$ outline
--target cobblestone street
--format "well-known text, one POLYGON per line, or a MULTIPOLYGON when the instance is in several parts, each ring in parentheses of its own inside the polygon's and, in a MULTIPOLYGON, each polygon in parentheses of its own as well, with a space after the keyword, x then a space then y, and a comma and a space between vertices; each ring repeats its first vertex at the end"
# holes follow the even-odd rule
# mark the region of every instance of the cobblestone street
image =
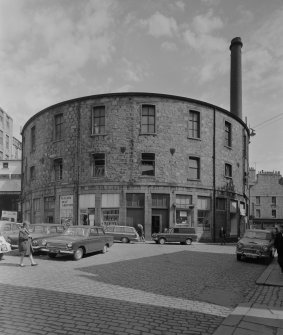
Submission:
POLYGON ((153 243, 123 244, 116 243, 107 254, 90 255, 77 262, 67 257, 58 257, 50 260, 46 255, 37 257, 38 267, 30 267, 28 258, 24 259, 26 266, 22 268, 18 267, 19 259, 18 255, 6 255, 0 264, 0 291, 1 297, 0 334, 40 334, 44 335, 59 334, 202 334, 213 334, 216 329, 240 302, 254 301, 265 296, 270 299, 274 298, 274 304, 278 304, 278 292, 265 288, 258 293, 255 282, 266 268, 263 264, 236 261, 234 246, 207 245, 195 243, 191 246, 171 245, 157 245, 153 243))

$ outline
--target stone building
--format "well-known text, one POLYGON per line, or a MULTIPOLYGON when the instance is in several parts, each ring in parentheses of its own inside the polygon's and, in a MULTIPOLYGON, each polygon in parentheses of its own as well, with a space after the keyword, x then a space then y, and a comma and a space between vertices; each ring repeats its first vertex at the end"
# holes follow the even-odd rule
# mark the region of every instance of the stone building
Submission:
POLYGON ((237 116, 211 104, 187 98, 154 93, 119 93, 97 95, 70 100, 50 107, 33 116, 23 127, 23 186, 22 191, 24 218, 34 222, 67 222, 75 224, 123 224, 136 226, 140 223, 144 226, 147 239, 154 232, 176 225, 196 226, 200 238, 209 239, 217 238, 220 225, 224 225, 231 236, 238 236, 240 228, 240 216, 245 214, 248 162, 248 142, 249 132, 245 123, 237 116))
POLYGON ((251 168, 250 171, 250 214, 251 222, 255 227, 260 228, 269 228, 279 224, 283 224, 283 179, 279 171, 274 171, 270 172, 266 171, 260 171, 257 175, 255 169, 251 168))

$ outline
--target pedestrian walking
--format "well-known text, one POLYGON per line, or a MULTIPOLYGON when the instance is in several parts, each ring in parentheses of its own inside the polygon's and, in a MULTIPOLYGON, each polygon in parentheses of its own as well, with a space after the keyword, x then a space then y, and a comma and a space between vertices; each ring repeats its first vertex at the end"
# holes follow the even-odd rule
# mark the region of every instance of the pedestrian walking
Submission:
POLYGON ((138 234, 139 232, 140 241, 145 242, 144 230, 142 225, 140 224, 138 224, 138 234))
POLYGON ((19 246, 20 258, 20 262, 19 266, 24 268, 24 258, 25 256, 29 256, 31 264, 31 266, 34 266, 39 265, 34 261, 32 253, 32 239, 29 232, 28 227, 29 229, 29 222, 25 221, 24 222, 19 232, 19 246))
POLYGON ((274 243, 274 247, 276 248, 278 257, 277 255, 277 257, 279 266, 280 266, 281 272, 283 275, 283 224, 282 226, 281 224, 279 233, 276 235, 274 243))
POLYGON ((226 231, 223 226, 221 226, 219 236, 220 234, 221 245, 225 245, 226 243, 226 231))

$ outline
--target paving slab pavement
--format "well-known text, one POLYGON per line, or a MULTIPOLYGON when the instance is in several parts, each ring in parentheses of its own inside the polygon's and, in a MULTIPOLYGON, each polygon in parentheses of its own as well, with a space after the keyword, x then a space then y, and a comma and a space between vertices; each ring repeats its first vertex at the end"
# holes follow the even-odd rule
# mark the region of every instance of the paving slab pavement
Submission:
POLYGON ((271 264, 266 269, 257 280, 256 284, 260 286, 276 287, 281 294, 276 295, 281 301, 274 303, 271 298, 271 295, 269 296, 270 302, 265 304, 259 303, 255 301, 240 303, 234 310, 222 323, 212 335, 283 335, 283 310, 282 306, 283 288, 283 276, 278 265, 276 257, 271 264))

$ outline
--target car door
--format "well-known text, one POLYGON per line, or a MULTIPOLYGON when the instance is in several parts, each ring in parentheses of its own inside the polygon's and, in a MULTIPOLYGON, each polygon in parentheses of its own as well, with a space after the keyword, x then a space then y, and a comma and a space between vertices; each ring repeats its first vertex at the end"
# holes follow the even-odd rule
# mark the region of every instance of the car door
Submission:
POLYGON ((103 249, 102 243, 98 233, 98 228, 94 227, 92 228, 90 228, 89 241, 89 247, 90 251, 88 252, 94 252, 99 251, 103 249))

